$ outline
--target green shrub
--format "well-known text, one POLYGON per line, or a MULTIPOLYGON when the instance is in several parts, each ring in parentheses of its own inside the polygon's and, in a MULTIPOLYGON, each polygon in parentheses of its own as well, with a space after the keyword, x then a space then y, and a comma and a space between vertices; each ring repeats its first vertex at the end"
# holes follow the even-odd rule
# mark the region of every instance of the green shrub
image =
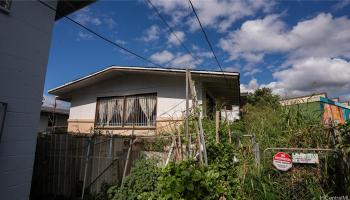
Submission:
POLYGON ((208 168, 201 166, 196 165, 195 161, 183 161, 179 163, 171 163, 162 170, 162 175, 158 179, 156 191, 147 195, 149 199, 175 199, 173 200, 182 199, 190 200, 203 199, 218 199, 222 197, 229 199, 233 198, 235 189, 230 181, 225 180, 225 176, 227 176, 227 171, 221 172, 216 165, 210 166, 208 168))
POLYGON ((156 161, 150 159, 142 158, 139 160, 135 161, 134 165, 131 170, 130 175, 125 178, 124 186, 122 190, 119 186, 113 186, 108 189, 108 193, 109 199, 114 200, 127 200, 131 199, 132 200, 139 199, 143 194, 154 190, 158 178, 161 173, 156 165, 156 161))

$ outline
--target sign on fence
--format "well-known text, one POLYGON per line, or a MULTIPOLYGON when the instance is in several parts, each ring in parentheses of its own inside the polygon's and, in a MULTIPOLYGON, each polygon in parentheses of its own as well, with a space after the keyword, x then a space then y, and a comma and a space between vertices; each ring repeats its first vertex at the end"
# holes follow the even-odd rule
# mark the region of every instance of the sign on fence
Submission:
POLYGON ((318 164, 319 162, 318 154, 314 153, 293 153, 292 155, 292 159, 293 163, 297 163, 314 164, 318 164))
POLYGON ((273 165, 279 170, 284 171, 288 171, 292 166, 292 160, 289 154, 281 152, 278 152, 273 158, 273 165))

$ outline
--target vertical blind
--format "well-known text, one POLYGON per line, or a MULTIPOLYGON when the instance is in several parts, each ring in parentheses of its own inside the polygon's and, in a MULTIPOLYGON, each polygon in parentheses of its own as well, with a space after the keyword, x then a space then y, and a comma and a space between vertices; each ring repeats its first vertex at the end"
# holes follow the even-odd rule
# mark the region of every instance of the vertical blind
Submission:
POLYGON ((127 126, 155 126, 156 114, 156 94, 149 94, 145 95, 139 95, 120 97, 114 97, 102 98, 98 99, 97 105, 97 110, 96 114, 97 116, 96 121, 96 125, 100 127, 107 126, 120 126, 118 127, 127 126))

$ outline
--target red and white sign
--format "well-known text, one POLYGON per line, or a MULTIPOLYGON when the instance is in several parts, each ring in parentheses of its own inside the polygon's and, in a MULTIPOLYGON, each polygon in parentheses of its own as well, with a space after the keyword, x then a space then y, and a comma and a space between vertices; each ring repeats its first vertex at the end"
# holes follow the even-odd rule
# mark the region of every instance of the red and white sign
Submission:
POLYGON ((273 165, 279 170, 284 171, 288 171, 292 166, 292 159, 290 155, 286 153, 280 152, 278 152, 273 158, 273 165))

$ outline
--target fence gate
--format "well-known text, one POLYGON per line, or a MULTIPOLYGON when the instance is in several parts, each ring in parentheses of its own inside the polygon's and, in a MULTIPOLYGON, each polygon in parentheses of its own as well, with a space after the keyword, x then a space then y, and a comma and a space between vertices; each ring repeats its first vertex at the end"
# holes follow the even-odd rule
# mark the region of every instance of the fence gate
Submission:
MULTIPOLYGON (((79 136, 75 136, 68 134, 39 134, 37 141, 36 154, 32 180, 31 195, 31 199, 53 199, 59 197, 81 197, 84 180, 85 176, 85 191, 93 193, 99 192, 103 184, 118 184, 121 180, 125 163, 128 146, 128 139, 119 137, 96 136, 91 138, 79 136)), ((136 148, 131 154, 131 162, 139 157, 140 153, 136 148)))

